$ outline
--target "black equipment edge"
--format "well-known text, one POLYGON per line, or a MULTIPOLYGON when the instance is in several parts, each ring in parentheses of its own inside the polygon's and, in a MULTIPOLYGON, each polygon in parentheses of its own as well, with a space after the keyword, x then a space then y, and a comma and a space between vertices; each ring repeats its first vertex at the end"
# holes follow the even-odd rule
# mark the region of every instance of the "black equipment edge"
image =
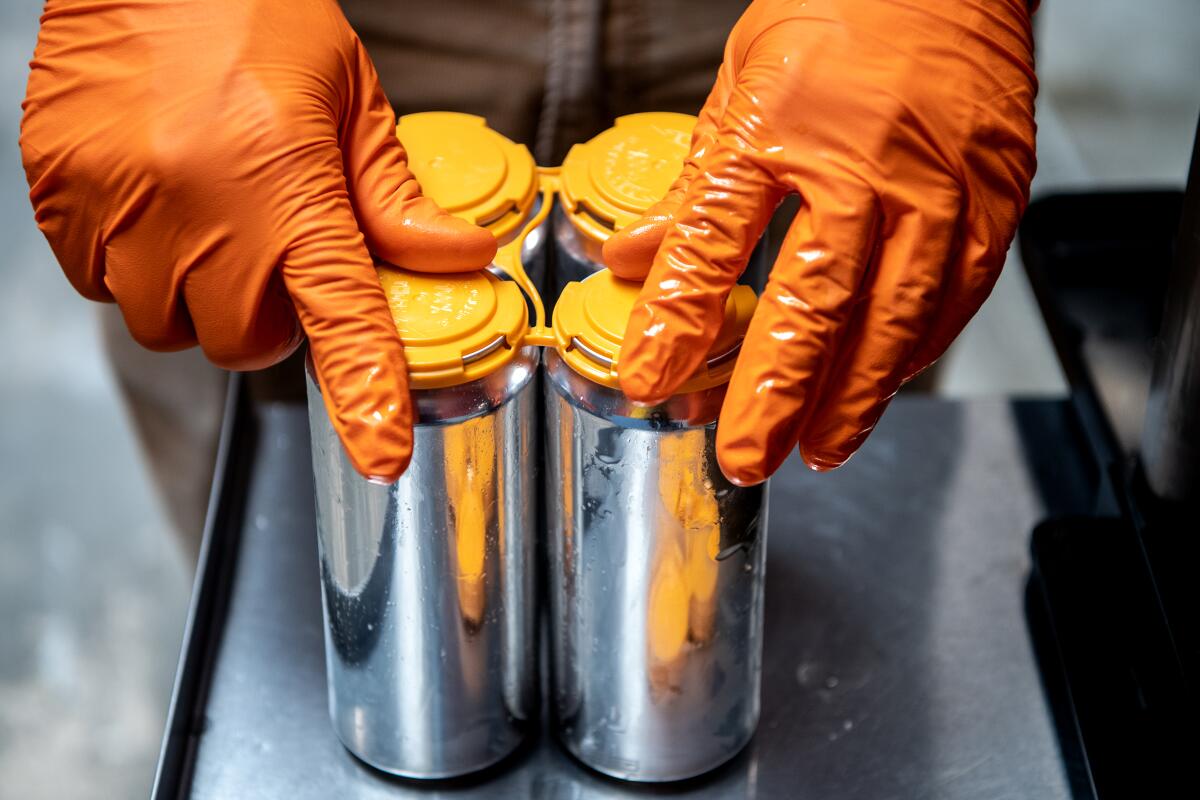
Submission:
POLYGON ((152 800, 175 800, 183 796, 189 786, 197 741, 204 728, 204 711, 211 672, 228 601, 229 590, 236 561, 244 504, 255 453, 256 422, 247 384, 243 374, 231 373, 227 389, 223 419, 203 536, 164 735, 151 796, 152 800))

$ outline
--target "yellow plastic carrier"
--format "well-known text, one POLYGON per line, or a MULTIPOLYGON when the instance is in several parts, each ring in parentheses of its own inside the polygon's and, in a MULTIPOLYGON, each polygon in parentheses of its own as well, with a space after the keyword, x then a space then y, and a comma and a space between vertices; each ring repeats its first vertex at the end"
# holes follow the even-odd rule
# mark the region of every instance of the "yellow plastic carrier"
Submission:
MULTIPOLYGON (((396 129, 408 152, 410 166, 424 193, 452 214, 492 230, 503 243, 494 264, 514 280, 507 282, 486 271, 450 274, 423 273, 386 265, 376 268, 405 351, 412 389, 431 389, 455 386, 484 377, 510 362, 522 346, 552 346, 575 372, 601 385, 617 388, 621 346, 626 326, 642 284, 621 280, 605 269, 580 282, 569 283, 556 302, 552 326, 546 327, 541 297, 526 274, 519 254, 526 234, 546 219, 556 194, 568 219, 598 253, 603 240, 635 221, 665 194, 682 167, 696 118, 672 113, 635 114, 618 119, 614 127, 571 149, 561 169, 537 169, 527 149, 492 131, 480 117, 444 111, 402 116, 396 129), (531 321, 522 290, 534 308, 531 321), (532 214, 540 192, 542 207, 532 214)), ((729 293, 722 325, 704 366, 679 391, 688 393, 726 383, 757 301, 751 288, 738 285, 729 293)))

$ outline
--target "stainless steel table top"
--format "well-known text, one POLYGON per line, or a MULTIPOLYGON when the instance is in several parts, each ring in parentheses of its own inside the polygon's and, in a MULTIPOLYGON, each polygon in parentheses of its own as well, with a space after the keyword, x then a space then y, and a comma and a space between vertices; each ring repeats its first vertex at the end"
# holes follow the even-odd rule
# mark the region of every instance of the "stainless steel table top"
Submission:
MULTIPOLYGON (((613 798, 657 794, 711 798, 1061 798, 1070 796, 1050 715, 1042 693, 1023 612, 1029 532, 1046 513, 1010 403, 1000 400, 957 402, 901 396, 865 448, 846 467, 826 475, 811 474, 794 458, 776 476, 771 493, 762 715, 758 733, 745 752, 716 774, 679 786, 637 787, 602 778, 572 761, 547 732, 499 768, 470 780, 424 784, 389 778, 356 761, 337 741, 328 719, 307 425, 303 408, 267 405, 260 410, 258 454, 248 493, 238 560, 193 769, 190 797, 207 799, 308 798, 613 798)), ((1033 446, 1061 447, 1052 437, 1033 446)))

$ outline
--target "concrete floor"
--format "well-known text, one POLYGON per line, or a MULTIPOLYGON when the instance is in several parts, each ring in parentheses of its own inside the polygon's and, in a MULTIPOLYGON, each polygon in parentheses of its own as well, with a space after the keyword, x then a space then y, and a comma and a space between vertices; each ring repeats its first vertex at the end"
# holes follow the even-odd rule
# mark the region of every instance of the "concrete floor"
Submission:
MULTIPOLYGON (((5 0, 0 6, 0 274, 0 418, 0 618, 6 622, 0 642, 0 797, 105 799, 145 796, 151 783, 190 585, 190 572, 153 490, 98 344, 94 309, 71 291, 31 219, 16 141, 27 61, 33 46, 40 3, 35 0, 5 0)), ((1116 0, 1046 0, 1039 15, 1040 166, 1034 192, 1105 185, 1181 184, 1186 171, 1200 99, 1200 12, 1194 0, 1159 0, 1147 5, 1116 0)), ((1064 386, 1015 256, 990 301, 946 358, 937 389, 948 394, 1056 393, 1064 386)))

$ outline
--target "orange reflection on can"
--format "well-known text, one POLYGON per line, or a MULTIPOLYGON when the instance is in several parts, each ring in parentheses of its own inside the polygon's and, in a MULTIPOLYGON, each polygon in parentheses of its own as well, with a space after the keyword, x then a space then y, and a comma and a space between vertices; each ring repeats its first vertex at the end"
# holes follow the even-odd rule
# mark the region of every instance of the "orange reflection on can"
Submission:
POLYGON ((718 574, 717 554, 720 540, 719 509, 712 483, 704 474, 704 466, 696 463, 697 455, 704 452, 703 430, 664 436, 660 443, 660 470, 658 475, 659 511, 657 522, 660 544, 656 551, 648 606, 647 631, 652 683, 658 689, 667 689, 676 683, 673 676, 682 666, 689 646, 703 646, 712 636, 715 621, 718 574))

